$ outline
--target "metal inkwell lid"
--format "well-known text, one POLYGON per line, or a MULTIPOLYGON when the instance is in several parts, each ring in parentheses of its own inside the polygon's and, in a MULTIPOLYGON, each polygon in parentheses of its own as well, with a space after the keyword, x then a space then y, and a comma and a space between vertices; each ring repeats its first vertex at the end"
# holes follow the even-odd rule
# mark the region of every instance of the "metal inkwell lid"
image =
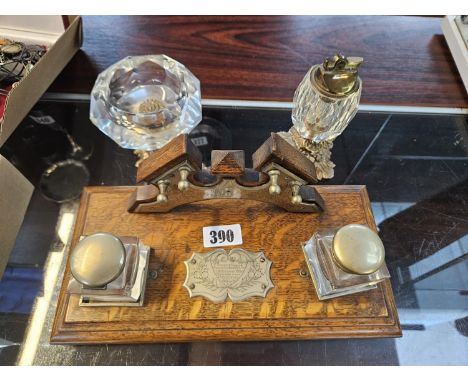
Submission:
POLYGON ((117 278, 121 273, 125 264, 126 255, 125 248, 121 240, 117 237, 108 233, 97 233, 86 237, 77 243, 70 258, 70 269, 73 276, 77 281, 89 288, 96 288, 103 287, 117 278))
POLYGON ((336 264, 349 273, 360 274, 370 274, 377 271, 381 267, 384 262, 385 256, 385 250, 382 242, 378 235, 373 230, 366 226, 358 224, 349 224, 340 228, 333 237, 332 254, 333 258, 336 264))
POLYGON ((358 74, 358 69, 364 59, 360 57, 346 57, 340 54, 336 54, 334 57, 325 59, 324 63, 322 65, 318 65, 311 73, 311 79, 315 87, 324 94, 336 97, 343 97, 355 92, 360 88, 360 81, 358 74))

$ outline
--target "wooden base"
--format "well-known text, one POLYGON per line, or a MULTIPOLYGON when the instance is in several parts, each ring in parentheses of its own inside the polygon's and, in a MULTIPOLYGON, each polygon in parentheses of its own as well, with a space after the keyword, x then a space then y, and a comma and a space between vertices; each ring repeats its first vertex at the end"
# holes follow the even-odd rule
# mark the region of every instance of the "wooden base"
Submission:
POLYGON ((157 279, 148 279, 143 307, 79 307, 79 297, 65 292, 71 273, 67 264, 51 336, 51 343, 71 343, 75 344, 169 342, 217 340, 228 341, 277 340, 402 336, 390 283, 384 281, 375 290, 325 301, 318 301, 310 276, 302 277, 299 271, 306 266, 300 243, 307 240, 320 227, 336 227, 351 223, 361 223, 376 228, 365 186, 317 186, 324 200, 326 211, 322 213, 290 213, 271 205, 255 201, 227 200, 206 201, 180 207, 168 213, 134 214, 126 212, 127 200, 135 187, 91 187, 84 190, 72 241, 72 249, 80 236, 102 231, 124 236, 136 236, 153 249, 149 269, 158 271, 157 279), (211 250, 203 247, 202 227, 241 223, 244 250, 261 251, 272 261, 271 278, 275 286, 265 298, 255 297, 236 303, 229 301, 219 304, 197 297, 191 299, 183 285, 186 274, 184 262, 195 252, 205 252, 211 250))

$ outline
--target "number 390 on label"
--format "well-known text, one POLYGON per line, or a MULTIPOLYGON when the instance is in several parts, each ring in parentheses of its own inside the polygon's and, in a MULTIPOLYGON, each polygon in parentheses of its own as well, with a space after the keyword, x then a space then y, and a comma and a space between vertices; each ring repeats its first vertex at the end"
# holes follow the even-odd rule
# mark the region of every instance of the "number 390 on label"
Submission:
POLYGON ((243 243, 241 229, 240 224, 232 224, 234 225, 213 226, 203 227, 203 237, 204 247, 213 247, 228 246, 239 245, 243 243))

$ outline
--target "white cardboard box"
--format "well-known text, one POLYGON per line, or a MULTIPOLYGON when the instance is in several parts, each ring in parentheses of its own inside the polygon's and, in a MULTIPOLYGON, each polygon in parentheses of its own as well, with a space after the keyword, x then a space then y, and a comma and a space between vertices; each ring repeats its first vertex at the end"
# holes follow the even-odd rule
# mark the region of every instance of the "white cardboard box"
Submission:
MULTIPOLYGON (((1 147, 72 57, 82 44, 82 24, 80 16, 8 16, 0 15, 0 37, 21 41, 27 43, 42 44, 48 47, 47 51, 26 77, 15 83, 6 100, 6 105, 4 114, 0 121, 0 147, 1 147)), ((10 163, 0 155, 0 280, 2 276, 22 222, 34 188, 32 184, 10 163)))
POLYGON ((36 103, 80 47, 82 43, 82 21, 80 16, 0 16, 0 37, 15 39, 28 43, 43 44, 49 47, 44 55, 34 66, 28 75, 15 84, 7 97, 5 111, 3 117, 0 121, 0 148, 14 130, 36 103))
POLYGON ((8 161, 4 157, 0 155, 0 280, 2 276, 19 230, 23 221, 24 216, 34 189, 33 185, 8 161))

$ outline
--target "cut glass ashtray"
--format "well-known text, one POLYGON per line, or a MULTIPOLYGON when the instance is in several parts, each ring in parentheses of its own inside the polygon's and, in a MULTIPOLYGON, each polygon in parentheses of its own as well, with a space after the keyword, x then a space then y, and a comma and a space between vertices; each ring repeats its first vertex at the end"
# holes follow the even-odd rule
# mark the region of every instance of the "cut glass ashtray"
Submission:
POLYGON ((141 56, 127 57, 111 66, 99 74, 91 94, 90 119, 97 127, 122 147, 130 149, 151 150, 159 149, 176 136, 183 133, 189 133, 202 120, 200 82, 185 66, 165 55, 147 55, 141 56))

